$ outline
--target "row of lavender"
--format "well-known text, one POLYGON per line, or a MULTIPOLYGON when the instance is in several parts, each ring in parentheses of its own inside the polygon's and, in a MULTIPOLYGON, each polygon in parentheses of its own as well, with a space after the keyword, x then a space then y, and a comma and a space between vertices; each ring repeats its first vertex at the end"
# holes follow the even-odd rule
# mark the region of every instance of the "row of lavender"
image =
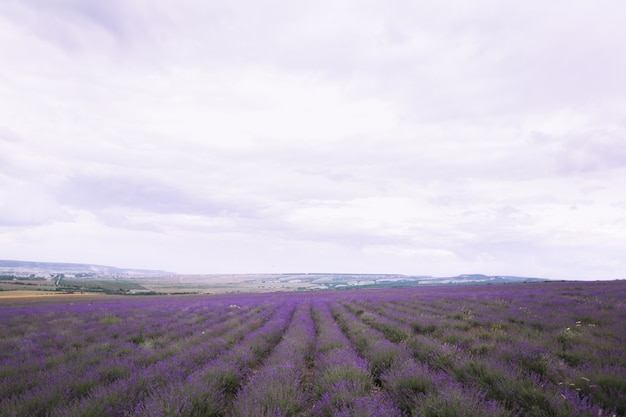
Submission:
POLYGON ((122 298, 42 305, 0 304, 0 416, 465 416, 626 416, 626 282, 605 283, 553 283, 498 286, 419 288, 316 293, 156 298, 122 298))
MULTIPOLYGON (((431 371, 442 372, 464 388, 477 394, 474 398, 483 398, 474 405, 497 404, 520 415, 543 416, 626 415, 626 282, 617 283, 575 284, 555 283, 536 286, 483 287, 469 293, 458 291, 454 294, 436 293, 420 297, 419 303, 413 294, 391 297, 372 294, 368 297, 355 297, 341 302, 342 306, 369 328, 380 330, 387 339, 409 350, 412 358, 431 371)), ((463 399, 456 397, 446 403, 465 403, 466 407, 475 406, 463 399)), ((473 411, 471 415, 480 415, 484 412, 473 411)), ((409 401, 411 406, 417 403, 414 398, 409 401)))
POLYGON ((0 394, 3 415, 123 415, 149 398, 149 394, 166 388, 174 381, 181 381, 234 347, 248 345, 247 340, 260 333, 260 339, 267 333, 259 330, 272 324, 271 320, 285 309, 284 305, 259 302, 247 308, 239 308, 234 304, 224 307, 223 300, 216 302, 184 299, 120 300, 85 303, 3 311, 3 329, 0 349, 1 365, 0 394))

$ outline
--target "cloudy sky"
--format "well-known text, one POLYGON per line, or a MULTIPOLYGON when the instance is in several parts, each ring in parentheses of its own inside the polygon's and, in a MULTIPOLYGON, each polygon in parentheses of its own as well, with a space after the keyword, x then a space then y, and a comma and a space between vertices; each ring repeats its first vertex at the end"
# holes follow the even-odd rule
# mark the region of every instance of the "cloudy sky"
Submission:
POLYGON ((169 270, 181 273, 316 272, 400 273, 444 276, 465 273, 505 274, 570 279, 626 278, 626 5, 622 0, 512 1, 486 0, 433 2, 423 0, 346 1, 232 0, 2 0, 0 10, 0 259, 71 262, 169 270))

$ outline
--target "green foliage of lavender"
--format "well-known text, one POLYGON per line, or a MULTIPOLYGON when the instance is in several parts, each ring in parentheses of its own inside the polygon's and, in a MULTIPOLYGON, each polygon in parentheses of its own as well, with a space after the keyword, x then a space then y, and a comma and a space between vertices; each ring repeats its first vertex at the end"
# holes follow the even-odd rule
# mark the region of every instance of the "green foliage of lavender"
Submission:
POLYGON ((9 300, 0 301, 0 416, 213 416, 236 417, 259 416, 388 416, 407 417, 476 416, 495 417, 626 416, 626 281, 586 283, 541 283, 506 285, 357 290, 337 292, 165 297, 45 301, 41 303, 9 300))

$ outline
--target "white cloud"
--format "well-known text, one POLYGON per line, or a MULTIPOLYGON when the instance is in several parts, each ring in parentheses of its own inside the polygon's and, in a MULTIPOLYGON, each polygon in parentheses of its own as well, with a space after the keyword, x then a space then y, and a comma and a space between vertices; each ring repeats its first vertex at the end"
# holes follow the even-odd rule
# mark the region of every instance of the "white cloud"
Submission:
POLYGON ((13 228, 26 227, 32 227, 57 221, 71 221, 72 217, 56 200, 54 196, 40 189, 33 187, 29 184, 11 184, 5 181, 0 181, 2 191, 0 193, 0 228, 5 227, 13 228))
POLYGON ((200 272, 242 272, 283 270, 429 273, 447 275, 470 272, 556 276, 560 278, 620 277, 624 270, 619 249, 626 244, 622 190, 626 166, 624 58, 620 41, 626 35, 620 16, 625 7, 617 1, 504 4, 492 1, 439 5, 427 2, 318 2, 305 5, 282 1, 259 4, 247 0, 218 4, 189 0, 177 2, 131 0, 99 3, 30 0, 0 4, 0 94, 0 249, 11 258, 93 262, 200 272))

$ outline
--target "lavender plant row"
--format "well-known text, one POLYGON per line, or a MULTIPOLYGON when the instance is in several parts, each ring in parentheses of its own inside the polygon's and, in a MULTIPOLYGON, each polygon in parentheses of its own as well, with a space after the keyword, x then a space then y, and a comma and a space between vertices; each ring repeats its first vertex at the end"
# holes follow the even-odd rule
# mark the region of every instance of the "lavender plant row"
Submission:
POLYGON ((288 293, 182 297, 62 299, 38 302, 0 300, 0 416, 234 416, 468 416, 626 416, 626 281, 587 283, 548 283, 461 287, 432 287, 309 293, 288 293))

